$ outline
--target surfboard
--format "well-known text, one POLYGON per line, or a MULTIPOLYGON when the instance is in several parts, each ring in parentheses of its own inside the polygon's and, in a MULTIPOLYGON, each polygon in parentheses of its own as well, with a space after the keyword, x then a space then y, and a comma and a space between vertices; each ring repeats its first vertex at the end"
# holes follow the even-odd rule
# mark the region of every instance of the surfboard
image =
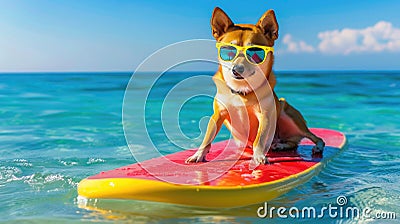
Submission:
POLYGON ((196 149, 191 149, 152 159, 97 174, 83 179, 78 186, 78 196, 88 199, 116 199, 139 200, 202 207, 237 207, 255 204, 271 200, 308 181, 320 171, 322 167, 346 145, 346 138, 344 134, 335 130, 312 128, 311 132, 325 140, 326 145, 323 154, 311 154, 313 143, 307 139, 303 139, 298 149, 289 151, 270 151, 267 155, 270 163, 260 165, 256 167, 251 167, 252 149, 244 149, 236 161, 225 155, 237 155, 237 148, 230 146, 229 140, 213 143, 209 153, 206 158, 208 162, 204 162, 196 164, 185 164, 185 159, 194 153, 196 149))

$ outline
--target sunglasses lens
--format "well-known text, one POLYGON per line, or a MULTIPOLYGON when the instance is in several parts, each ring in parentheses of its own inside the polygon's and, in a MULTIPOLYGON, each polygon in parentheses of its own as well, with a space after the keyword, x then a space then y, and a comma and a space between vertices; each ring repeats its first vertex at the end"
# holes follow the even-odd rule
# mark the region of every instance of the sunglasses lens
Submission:
POLYGON ((246 50, 246 56, 248 60, 256 64, 258 64, 264 61, 266 55, 264 50, 261 48, 255 47, 253 47, 246 50))
POLYGON ((233 60, 237 53, 237 49, 236 48, 232 46, 227 45, 225 46, 221 46, 220 49, 220 58, 225 61, 229 61, 233 60))

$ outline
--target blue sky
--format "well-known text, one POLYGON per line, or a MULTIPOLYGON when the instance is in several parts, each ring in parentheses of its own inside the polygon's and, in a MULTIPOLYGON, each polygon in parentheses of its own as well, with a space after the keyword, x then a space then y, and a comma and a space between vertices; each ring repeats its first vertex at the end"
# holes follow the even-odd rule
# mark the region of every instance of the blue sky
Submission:
POLYGON ((213 7, 220 6, 236 23, 255 23, 266 10, 274 8, 280 27, 280 36, 276 44, 276 55, 275 70, 400 70, 400 1, 396 0, 376 1, 366 0, 346 1, 342 0, 328 1, 291 0, 281 1, 213 1, 209 0, 189 1, 129 1, 125 0, 113 1, 87 0, 83 1, 73 0, 0 0, 0 72, 49 71, 132 71, 151 53, 169 44, 184 40, 201 38, 212 39, 209 22, 213 7))

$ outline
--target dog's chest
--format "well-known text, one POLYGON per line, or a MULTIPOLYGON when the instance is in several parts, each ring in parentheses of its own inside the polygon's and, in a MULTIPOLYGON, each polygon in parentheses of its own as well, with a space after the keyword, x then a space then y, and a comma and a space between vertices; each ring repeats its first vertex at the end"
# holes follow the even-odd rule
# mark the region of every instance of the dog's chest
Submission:
POLYGON ((236 139, 246 143, 248 141, 253 142, 257 134, 258 126, 259 124, 257 116, 258 110, 258 106, 237 97, 222 96, 224 97, 218 99, 223 108, 227 110, 228 114, 227 123, 228 121, 228 128, 236 139))

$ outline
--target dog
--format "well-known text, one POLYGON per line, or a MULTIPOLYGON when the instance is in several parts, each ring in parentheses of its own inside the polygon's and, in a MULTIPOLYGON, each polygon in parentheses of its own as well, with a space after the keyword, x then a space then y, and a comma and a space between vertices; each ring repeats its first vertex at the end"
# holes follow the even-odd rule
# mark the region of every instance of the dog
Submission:
POLYGON ((212 34, 216 40, 219 56, 219 69, 212 78, 218 90, 213 102, 214 112, 211 117, 202 143, 195 154, 186 159, 186 163, 206 162, 205 156, 209 151, 212 142, 223 124, 228 128, 237 142, 253 149, 252 161, 257 165, 268 163, 266 156, 270 145, 273 150, 284 150, 295 149, 302 138, 309 138, 314 144, 313 153, 321 153, 325 145, 324 141, 310 132, 302 115, 284 99, 279 99, 273 90, 276 84, 276 78, 272 70, 274 58, 273 51, 274 42, 278 37, 278 24, 273 10, 266 11, 255 25, 251 24, 235 24, 222 9, 216 7, 213 12, 211 20, 212 34), (274 125, 273 141, 268 144, 268 137, 272 135, 268 130, 269 125, 274 125), (265 103, 270 99, 275 103, 275 108, 265 108, 272 104, 265 103), (271 113, 276 113, 276 119, 271 119, 271 113), (266 91, 269 87, 272 91, 266 91))

